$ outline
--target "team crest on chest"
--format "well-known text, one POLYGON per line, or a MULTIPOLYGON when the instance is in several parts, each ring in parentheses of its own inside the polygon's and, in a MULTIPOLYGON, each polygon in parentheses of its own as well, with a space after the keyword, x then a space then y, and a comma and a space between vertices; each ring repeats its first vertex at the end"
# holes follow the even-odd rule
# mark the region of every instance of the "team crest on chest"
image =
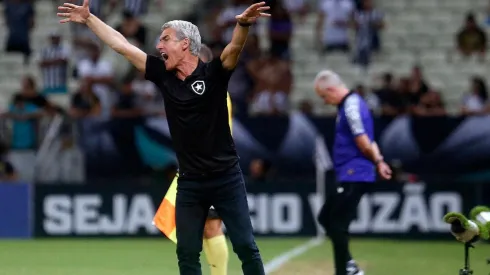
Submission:
POLYGON ((193 91, 194 92, 199 95, 202 95, 205 91, 205 82, 201 80, 197 80, 192 83, 191 87, 193 91))

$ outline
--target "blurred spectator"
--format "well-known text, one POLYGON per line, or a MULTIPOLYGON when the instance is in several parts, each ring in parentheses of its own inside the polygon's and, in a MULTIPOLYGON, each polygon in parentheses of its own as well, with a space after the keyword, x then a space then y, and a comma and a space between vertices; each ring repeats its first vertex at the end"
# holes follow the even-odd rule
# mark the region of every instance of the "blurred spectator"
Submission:
POLYGON ((216 25, 218 24, 217 20, 222 10, 225 6, 225 2, 229 2, 226 0, 201 0, 195 2, 192 9, 190 10, 188 14, 184 15, 183 20, 191 22, 198 26, 202 38, 202 42, 210 46, 210 42, 217 42, 221 40, 221 33, 218 32, 219 27, 216 25))
POLYGON ((12 119, 12 137, 10 145, 12 149, 22 150, 29 149, 33 149, 37 147, 37 139, 38 119, 42 117, 42 111, 34 105, 23 100, 19 98, 14 98, 8 113, 6 117, 12 119))
POLYGON ((429 91, 429 87, 423 76, 422 68, 419 66, 414 66, 411 73, 410 80, 410 86, 411 92, 414 96, 419 97, 429 91))
POLYGON ((461 113, 464 115, 476 115, 485 113, 488 99, 488 94, 486 85, 484 79, 477 77, 473 77, 470 82, 470 87, 469 91, 463 98, 461 113))
MULTIPOLYGON (((106 1, 108 2, 110 10, 116 10, 122 3, 123 9, 124 10, 128 11, 134 16, 140 18, 148 13, 148 9, 151 0, 112 0, 106 1)), ((165 0, 153 0, 159 9, 162 10, 165 0)))
POLYGON ((83 152, 76 144, 71 125, 71 123, 63 123, 59 132, 59 138, 54 140, 50 147, 50 156, 48 157, 49 165, 43 162, 39 168, 42 172, 37 174, 36 180, 40 182, 63 182, 64 184, 71 183, 83 183, 85 179, 85 157, 83 152))
POLYGON ((43 109, 46 111, 52 111, 53 107, 51 103, 48 101, 44 95, 38 93, 35 81, 32 76, 27 76, 22 79, 22 84, 21 91, 15 94, 14 97, 13 102, 24 102, 32 104, 35 107, 39 109, 43 109))
POLYGON ((13 122, 12 127, 12 133, 11 148, 16 149, 34 149, 37 145, 37 135, 38 121, 44 114, 43 109, 47 109, 50 105, 44 97, 44 96, 38 94, 35 89, 35 84, 32 77, 24 77, 22 85, 22 92, 15 94, 10 105, 9 112, 3 116, 12 119, 13 122))
POLYGON ((136 130, 135 129, 140 126, 143 116, 143 112, 138 103, 137 98, 131 86, 132 80, 130 77, 125 77, 120 87, 117 100, 111 112, 112 118, 110 122, 110 132, 114 143, 123 160, 124 166, 128 169, 135 169, 135 165, 138 163, 142 163, 140 154, 137 148, 136 130))
POLYGON ((4 5, 5 5, 4 11, 7 25, 9 32, 6 43, 6 52, 21 52, 24 56, 24 63, 28 64, 31 53, 30 40, 30 33, 34 26, 35 13, 34 11, 33 4, 27 0, 6 0, 4 5))
POLYGON ((124 36, 137 46, 142 49, 144 49, 146 44, 146 36, 147 32, 146 27, 142 25, 140 21, 129 11, 125 10, 123 13, 123 20, 120 25, 117 26, 116 29, 118 31, 124 36))
POLYGON ((290 64, 272 53, 270 55, 250 62, 248 66, 248 70, 255 84, 253 91, 252 99, 250 107, 252 113, 264 115, 282 115, 287 113, 289 109, 289 95, 292 89, 293 79, 290 64))
MULTIPOLYGON (((282 0, 281 2, 288 12, 292 15, 297 16, 299 17, 301 21, 303 21, 308 12, 308 6, 305 0, 282 0)), ((281 0, 277 0, 275 1, 279 1, 281 0)))
POLYGON ((365 86, 361 84, 358 84, 355 90, 359 95, 365 99, 368 105, 370 110, 375 114, 378 114, 380 110, 380 101, 377 95, 371 92, 367 92, 365 86))
POLYGON ((415 106, 414 110, 414 114, 420 116, 442 116, 446 115, 444 104, 441 97, 440 93, 436 91, 429 91, 421 96, 419 103, 415 106))
MULTIPOLYGON (((227 45, 223 43, 219 40, 214 40, 209 43, 207 43, 208 46, 211 50, 213 54, 213 56, 220 56, 222 52, 226 46, 227 45)), ((248 42, 248 39, 247 40, 248 42)))
MULTIPOLYGON (((224 8, 219 15, 216 22, 217 24, 218 30, 217 30, 220 35, 220 42, 225 45, 230 42, 232 37, 233 31, 237 23, 235 17, 236 15, 240 14, 248 8, 253 2, 252 0, 232 0, 231 3, 224 8)), ((253 29, 251 26, 249 33, 253 33, 253 29)))
POLYGON ((17 180, 18 178, 17 171, 16 173, 15 169, 8 159, 8 146, 4 142, 0 142, 0 183, 3 182, 8 182, 17 180))
POLYGON ((203 44, 202 44, 200 49, 199 56, 202 62, 206 63, 210 62, 213 59, 213 55, 214 56, 212 51, 207 45, 203 44))
POLYGON ((406 77, 402 77, 399 81, 397 90, 400 95, 405 101, 405 103, 407 107, 407 111, 412 111, 412 107, 416 106, 419 103, 421 95, 420 93, 413 92, 410 78, 406 77))
POLYGON ((75 137, 71 134, 67 133, 63 133, 60 142, 59 147, 59 151, 56 160, 59 164, 52 167, 58 170, 56 176, 57 176, 54 180, 65 183, 83 183, 85 179, 85 160, 83 152, 77 145, 75 141, 75 137))
POLYGON ((317 43, 323 52, 339 51, 346 52, 350 51, 348 30, 349 28, 349 23, 352 17, 354 7, 351 0, 319 0, 319 11, 316 29, 316 35, 317 43))
POLYGON ((249 169, 250 173, 250 177, 252 181, 264 181, 271 177, 271 172, 270 174, 271 168, 271 163, 268 161, 261 159, 255 159, 251 161, 249 169))
POLYGON ((101 109, 100 102, 97 96, 92 89, 92 85, 87 81, 81 81, 79 89, 74 95, 71 100, 70 115, 75 118, 79 118, 96 117, 101 114, 101 109))
POLYGON ((269 24, 269 28, 270 50, 274 54, 281 57, 285 59, 289 59, 290 55, 290 43, 293 30, 293 23, 289 13, 284 7, 281 1, 276 1, 271 7, 269 24))
POLYGON ((146 80, 143 72, 137 71, 136 76, 133 81, 132 79, 131 85, 132 89, 138 98, 139 105, 143 111, 145 115, 161 115, 165 114, 165 109, 162 95, 159 92, 153 82, 146 80))
POLYGON ((93 85, 93 92, 96 94, 100 101, 102 109, 101 117, 108 118, 109 116, 112 104, 111 85, 114 85, 114 77, 113 68, 110 62, 100 59, 100 50, 98 46, 92 43, 89 48, 90 57, 79 62, 77 68, 79 78, 85 80, 91 85, 93 85))
POLYGON ((400 82, 401 83, 399 88, 394 87, 393 78, 392 74, 386 72, 383 76, 383 82, 382 86, 376 93, 380 99, 381 109, 381 114, 387 116, 395 116, 404 113, 408 104, 407 100, 407 96, 409 92, 409 79, 401 79, 400 82))
POLYGON ((363 6, 363 0, 354 0, 353 2, 356 10, 361 10, 363 6))
MULTIPOLYGON (((124 3, 124 10, 128 11, 132 16, 138 17, 146 14, 148 10, 148 5, 149 0, 125 0, 124 3)), ((161 5, 161 0, 160 3, 161 5)))
POLYGON ((361 67, 367 68, 371 59, 371 53, 380 49, 379 30, 384 27, 383 13, 374 8, 372 0, 363 0, 362 9, 354 13, 354 24, 356 31, 356 49, 355 60, 361 67))
POLYGON ((67 82, 69 49, 61 44, 61 38, 60 33, 54 32, 50 34, 50 46, 42 50, 40 64, 43 80, 43 94, 56 93, 67 93, 67 82))
POLYGON ((474 14, 469 13, 466 18, 465 24, 457 35, 457 45, 458 49, 462 55, 467 57, 472 55, 476 53, 483 59, 486 51, 487 41, 486 33, 484 31, 477 23, 474 14))
POLYGON ((228 88, 233 104, 233 112, 238 116, 243 116, 248 114, 248 101, 254 86, 254 81, 247 67, 250 62, 261 57, 261 52, 257 35, 249 35, 236 67, 229 81, 228 88))
POLYGON ((489 1, 486 11, 486 25, 489 26, 490 26, 490 1, 489 1))
MULTIPOLYGON (((73 38, 72 45, 74 60, 83 60, 89 56, 90 48, 91 44, 96 43, 100 43, 99 38, 84 24, 69 24, 71 28, 72 36, 73 38)), ((95 15, 99 18, 104 21, 105 17, 103 13, 104 0, 91 0, 89 3, 90 12, 95 15)), ((83 5, 83 0, 59 0, 59 4, 61 5, 65 2, 70 2, 79 5, 83 5)))
MULTIPOLYGON (((90 54, 89 54, 91 46, 98 43, 99 42, 96 37, 91 37, 91 34, 87 35, 81 34, 83 35, 73 35, 73 38, 71 42, 71 48, 72 50, 70 59, 75 61, 82 60, 89 58, 90 54)), ((76 65, 73 69, 72 75, 77 78, 77 72, 76 65)), ((73 25, 82 25, 80 26, 86 27, 86 26, 79 24, 70 24, 73 25)))
POLYGON ((299 104, 299 108, 300 112, 306 115, 312 115, 313 113, 313 103, 312 105, 311 101, 304 99, 306 100, 302 100, 299 104))
POLYGON ((122 81, 120 92, 116 101, 116 103, 112 109, 112 117, 122 119, 140 118, 144 113, 138 104, 138 99, 132 88, 132 79, 128 77, 122 81))

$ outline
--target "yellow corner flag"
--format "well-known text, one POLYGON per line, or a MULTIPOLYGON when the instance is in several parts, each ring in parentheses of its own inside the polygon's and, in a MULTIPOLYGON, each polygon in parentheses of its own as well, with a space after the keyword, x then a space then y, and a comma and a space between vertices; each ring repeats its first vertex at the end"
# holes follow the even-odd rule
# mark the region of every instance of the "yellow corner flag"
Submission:
MULTIPOLYGON (((153 219, 153 224, 172 241, 177 244, 176 232, 175 209, 177 190, 178 175, 176 175, 171 184, 155 215, 153 219)), ((228 108, 230 129, 232 129, 232 108, 231 99, 228 93, 227 100, 227 104, 228 108)))

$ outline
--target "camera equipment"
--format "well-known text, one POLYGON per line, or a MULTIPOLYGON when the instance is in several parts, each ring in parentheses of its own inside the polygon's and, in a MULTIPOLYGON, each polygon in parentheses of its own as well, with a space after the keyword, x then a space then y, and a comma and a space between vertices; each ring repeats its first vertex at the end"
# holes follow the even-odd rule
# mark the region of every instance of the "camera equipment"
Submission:
MULTIPOLYGON (((469 275, 473 274, 473 270, 470 269, 469 257, 470 251, 469 253, 470 248, 474 248, 474 247, 470 242, 466 242, 464 246, 464 268, 459 270, 459 275, 469 275)), ((489 263, 490 265, 490 260, 489 263)))

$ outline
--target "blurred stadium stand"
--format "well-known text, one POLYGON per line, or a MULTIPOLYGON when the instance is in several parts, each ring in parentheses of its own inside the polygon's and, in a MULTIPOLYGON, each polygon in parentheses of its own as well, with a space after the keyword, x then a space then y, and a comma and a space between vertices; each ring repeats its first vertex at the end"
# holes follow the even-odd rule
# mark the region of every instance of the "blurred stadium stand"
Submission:
POLYGON ((489 2, 484 0, 466 1, 450 0, 446 1, 428 0, 416 0, 412 1, 396 0, 377 0, 376 4, 385 12, 386 27, 382 35, 383 50, 373 63, 367 76, 359 76, 350 61, 350 56, 342 54, 321 59, 316 55, 311 54, 312 47, 311 43, 316 19, 314 14, 309 15, 305 24, 297 24, 293 42, 295 61, 294 65, 296 82, 295 91, 292 95, 293 102, 297 102, 306 97, 314 99, 315 95, 312 91, 312 80, 319 69, 326 67, 337 71, 352 85, 359 82, 374 84, 374 76, 390 70, 394 75, 409 74, 412 66, 419 63, 423 68, 424 73, 431 85, 441 90, 449 113, 456 113, 459 109, 460 101, 463 93, 468 85, 468 79, 470 75, 476 74, 488 76, 490 72, 490 66, 486 63, 463 60, 455 51, 455 34, 460 28, 463 23, 466 11, 471 10, 476 11, 485 9, 489 2))
MULTIPOLYGON (((485 85, 490 79, 490 59, 463 58, 456 47, 456 36, 463 26, 468 12, 475 13, 479 25, 488 32, 490 24, 489 0, 374 0, 375 6, 383 13, 386 26, 381 32, 381 51, 375 54, 366 72, 352 62, 353 52, 320 55, 315 36, 319 0, 305 0, 310 8, 304 18, 293 15, 294 27, 290 45, 292 62, 282 60, 292 72, 293 91, 282 91, 286 112, 277 111, 270 98, 261 101, 267 110, 259 114, 250 111, 254 98, 270 90, 240 78, 233 86, 247 99, 234 104, 246 103, 234 115, 233 136, 246 179, 248 196, 255 233, 260 237, 281 237, 263 243, 264 259, 269 259, 304 242, 301 238, 319 235, 316 218, 325 194, 336 192, 335 179, 329 167, 336 120, 334 107, 324 105, 315 94, 312 80, 320 70, 327 68, 338 72, 352 90, 363 84, 366 93, 379 97, 375 114, 375 139, 395 174, 389 183, 379 182, 371 192, 363 197, 353 229, 355 236, 406 239, 424 239, 421 243, 405 242, 355 241, 371 274, 424 274, 429 270, 445 275, 462 256, 442 219, 446 211, 468 212, 475 205, 490 205, 490 105, 485 85), (381 90, 382 78, 388 72, 397 80, 406 77, 407 89, 392 88, 381 90), (429 88, 422 92, 410 76, 415 65, 420 67, 429 88), (423 95, 434 91, 444 99, 442 104, 422 100, 423 95), (426 245, 429 239, 451 239, 452 243, 426 245), (392 110, 385 113, 384 103, 392 110), (461 110, 468 106, 471 112, 461 110)), ((20 90, 25 76, 34 75, 38 88, 43 84, 39 66, 40 52, 49 42, 48 37, 54 31, 61 33, 63 43, 71 49, 74 33, 71 24, 59 25, 54 5, 64 0, 36 0, 35 4, 35 27, 31 34, 32 60, 27 66, 21 54, 4 52, 4 43, 0 43, 0 212, 0 238, 65 237, 163 237, 151 223, 151 219, 176 172, 177 165, 164 112, 143 112, 129 118, 115 115, 107 107, 108 118, 92 112, 100 102, 92 90, 83 89, 89 99, 77 106, 85 115, 73 115, 74 96, 85 82, 71 75, 79 61, 72 53, 69 63, 68 93, 44 95, 51 104, 40 106, 44 116, 26 127, 37 144, 22 149, 11 146, 16 118, 25 127, 26 117, 17 118, 5 116, 14 105, 12 99, 20 90), (19 176, 10 178, 9 173, 19 176)), ((105 274, 109 271, 127 274, 137 267, 140 274, 155 274, 164 268, 168 274, 177 274, 173 244, 141 241, 118 247, 103 240, 89 254, 84 242, 74 243, 68 240, 64 243, 37 242, 31 247, 16 242, 0 244, 0 259, 6 259, 0 268, 0 274, 105 274)), ((197 20, 204 40, 208 44, 220 44, 221 35, 211 36, 217 16, 228 0, 149 0, 148 14, 139 18, 147 29, 145 51, 151 54, 163 23, 172 19, 197 20)), ((118 85, 138 82, 144 91, 152 90, 137 75, 128 80, 126 76, 132 65, 108 47, 103 47, 102 58, 112 63, 115 79, 108 97, 123 97, 129 86, 118 85)), ((332 267, 330 248, 325 244, 307 254, 299 272, 283 270, 276 274, 323 274, 332 267)), ((268 18, 257 23, 258 40, 263 54, 269 49, 268 18)), ((103 20, 113 27, 123 20, 122 5, 117 5, 103 20)), ((6 42, 8 29, 4 23, 4 0, 0 0, 0 42, 6 42)), ((273 64, 267 63, 264 80, 271 76, 284 82, 273 64)), ((254 48, 243 63, 263 58, 254 48)), ((243 66, 240 77, 251 78, 250 68, 243 66)), ((161 98, 153 97, 150 108, 162 106, 161 98)), ((482 253, 476 261, 478 270, 485 268, 482 253)), ((239 262, 231 262, 230 269, 238 274, 239 262)), ((303 0, 284 0, 293 5, 301 4, 303 0)), ((355 40, 354 30, 349 29, 351 45, 355 40)), ((124 0, 100 0, 122 4, 124 0)), ((125 111, 138 105, 132 102, 125 111)), ((16 136, 26 136, 20 130, 16 136)))
MULTIPOLYGON (((331 68, 339 72, 349 84, 359 83, 374 84, 375 76, 387 71, 392 71, 395 75, 408 74, 413 64, 420 64, 431 85, 442 91, 449 113, 456 113, 459 109, 460 100, 468 84, 468 77, 475 74, 489 76, 490 70, 489 64, 470 60, 464 60, 454 51, 455 35, 463 23, 465 14, 467 10, 480 11, 486 9, 488 5, 487 0, 416 0, 412 1, 396 0, 377 0, 376 5, 384 11, 387 25, 382 35, 383 51, 377 56, 370 69, 368 75, 359 75, 355 67, 351 64, 349 55, 335 54, 323 58, 311 53, 314 49, 313 40, 316 18, 314 11, 308 15, 304 23, 295 25, 292 44, 294 61, 295 88, 291 96, 292 105, 296 106, 300 101, 306 98, 318 103, 316 107, 322 112, 332 110, 319 103, 312 91, 312 79, 321 68, 331 68)), ((27 73, 40 77, 35 55, 34 62, 27 68, 23 66, 21 56, 17 54, 6 54, 2 52, 0 58, 0 85, 3 95, 0 99, 0 105, 5 106, 10 98, 10 94, 19 88, 20 77, 27 73)), ((53 6, 51 1, 36 1, 36 28, 32 36, 31 46, 35 49, 46 44, 46 38, 53 29, 61 30, 64 38, 71 38, 69 25, 60 26, 53 12, 53 6)), ((163 21, 188 12, 194 6, 195 0, 184 0, 182 1, 166 1, 165 8, 161 10, 155 7, 149 8, 149 14, 142 19, 150 29, 155 38, 163 21)), ((106 48, 105 56, 118 63, 116 68, 120 68, 119 64, 127 66, 127 62, 106 48)), ((50 98, 63 106, 68 106, 69 95, 55 95, 50 98)), ((118 12, 111 15, 107 22, 112 23, 121 20, 118 12)), ((5 26, 1 25, 0 32, 3 41, 6 34, 5 26)), ((70 80, 71 92, 77 87, 76 81, 70 80)), ((0 20, 3 21, 3 6, 0 5, 0 20)), ((262 36, 266 36, 266 28, 260 28, 262 36)))

